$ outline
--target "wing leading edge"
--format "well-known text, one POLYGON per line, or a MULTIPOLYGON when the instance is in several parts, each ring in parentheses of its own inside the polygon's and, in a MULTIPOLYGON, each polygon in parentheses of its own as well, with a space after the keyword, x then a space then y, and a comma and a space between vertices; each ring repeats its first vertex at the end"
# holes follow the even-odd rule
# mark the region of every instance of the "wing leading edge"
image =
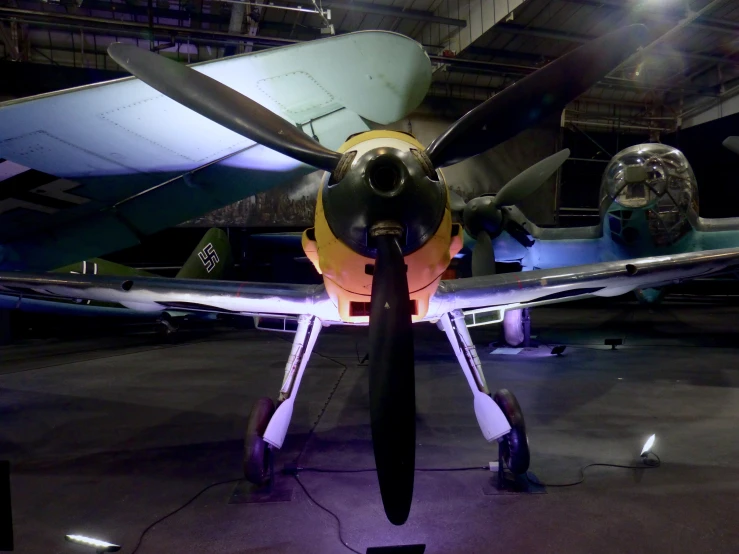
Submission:
MULTIPOLYGON (((140 277, 110 277, 95 275, 58 275, 46 273, 0 272, 0 293, 8 296, 29 294, 119 303, 136 310, 149 311, 172 309, 248 315, 315 315, 326 323, 341 324, 336 306, 331 301, 322 285, 275 284, 140 277)), ((564 268, 443 281, 432 300, 426 320, 435 320, 452 310, 492 307, 505 308, 530 307, 596 296, 616 296, 640 288, 660 286, 728 270, 739 265, 739 248, 653 257, 564 268)))
POLYGON ((187 279, 150 277, 83 275, 9 272, 0 274, 0 294, 7 296, 18 296, 27 295, 89 300, 120 304, 137 311, 151 312, 175 309, 179 310, 246 315, 291 315, 312 314, 328 321, 338 320, 338 312, 331 302, 322 285, 274 284, 266 283, 243 283, 231 281, 207 281, 200 279, 187 279))
POLYGON ((452 310, 491 307, 506 308, 530 307, 596 296, 603 297, 617 296, 641 288, 657 287, 728 270, 739 265, 739 248, 732 248, 673 255, 650 257, 553 269, 501 274, 491 276, 442 281, 432 301, 427 319, 432 320, 452 310))

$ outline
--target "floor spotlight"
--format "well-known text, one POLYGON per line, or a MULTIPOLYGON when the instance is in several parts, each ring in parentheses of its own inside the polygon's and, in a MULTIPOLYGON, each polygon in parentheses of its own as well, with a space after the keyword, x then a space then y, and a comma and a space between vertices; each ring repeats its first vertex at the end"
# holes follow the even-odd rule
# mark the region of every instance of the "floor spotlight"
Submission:
POLYGON ((647 440, 644 445, 642 449, 641 455, 642 463, 646 466, 651 466, 658 467, 661 463, 658 456, 652 452, 656 437, 653 433, 647 440), (649 458, 650 454, 652 454, 654 458, 649 458))
POLYGON ((655 434, 652 434, 647 440, 644 445, 641 452, 641 457, 646 458, 651 450, 654 444, 656 438, 655 434))
POLYGON ((604 344, 610 346, 612 350, 616 350, 617 346, 621 346, 623 343, 623 339, 619 338, 607 338, 604 340, 604 344))
POLYGON ((64 536, 67 541, 86 546, 88 546, 95 549, 96 553, 117 552, 122 548, 118 545, 110 543, 105 541, 81 535, 69 534, 64 536))
POLYGON ((561 356, 565 350, 566 349, 566 345, 556 345, 558 346, 554 346, 551 350, 551 354, 554 355, 561 356))

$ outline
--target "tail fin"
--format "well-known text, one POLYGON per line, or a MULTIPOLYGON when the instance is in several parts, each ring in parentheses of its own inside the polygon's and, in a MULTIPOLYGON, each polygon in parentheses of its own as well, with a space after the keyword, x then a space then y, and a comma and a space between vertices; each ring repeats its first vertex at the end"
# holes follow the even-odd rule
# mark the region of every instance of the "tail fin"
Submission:
POLYGON ((222 277, 226 268, 232 261, 229 238, 223 230, 216 228, 212 228, 206 233, 190 256, 177 274, 176 278, 201 279, 218 279, 222 277))

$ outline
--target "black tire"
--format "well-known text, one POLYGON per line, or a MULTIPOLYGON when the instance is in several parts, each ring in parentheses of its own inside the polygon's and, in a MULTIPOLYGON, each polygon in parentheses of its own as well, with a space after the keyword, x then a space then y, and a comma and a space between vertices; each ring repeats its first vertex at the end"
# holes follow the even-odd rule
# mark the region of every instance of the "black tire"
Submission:
POLYGON ((253 484, 262 485, 269 479, 269 447, 262 437, 275 410, 275 406, 272 398, 262 397, 257 400, 253 406, 247 422, 244 444, 243 470, 245 479, 253 484))
POLYGON ((511 432, 499 439, 499 446, 501 457, 511 472, 518 475, 525 474, 530 465, 530 454, 524 419, 520 406, 515 396, 506 389, 499 389, 492 398, 503 412, 511 427, 511 432))

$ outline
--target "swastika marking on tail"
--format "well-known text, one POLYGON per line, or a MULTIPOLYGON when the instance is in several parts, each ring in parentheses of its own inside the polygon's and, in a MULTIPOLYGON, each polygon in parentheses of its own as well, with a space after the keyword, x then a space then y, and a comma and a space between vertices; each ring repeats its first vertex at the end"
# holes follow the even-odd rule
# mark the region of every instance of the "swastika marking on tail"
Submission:
POLYGON ((203 249, 202 251, 198 252, 198 256, 201 261, 209 274, 216 266, 220 260, 218 255, 211 243, 208 243, 203 249))

